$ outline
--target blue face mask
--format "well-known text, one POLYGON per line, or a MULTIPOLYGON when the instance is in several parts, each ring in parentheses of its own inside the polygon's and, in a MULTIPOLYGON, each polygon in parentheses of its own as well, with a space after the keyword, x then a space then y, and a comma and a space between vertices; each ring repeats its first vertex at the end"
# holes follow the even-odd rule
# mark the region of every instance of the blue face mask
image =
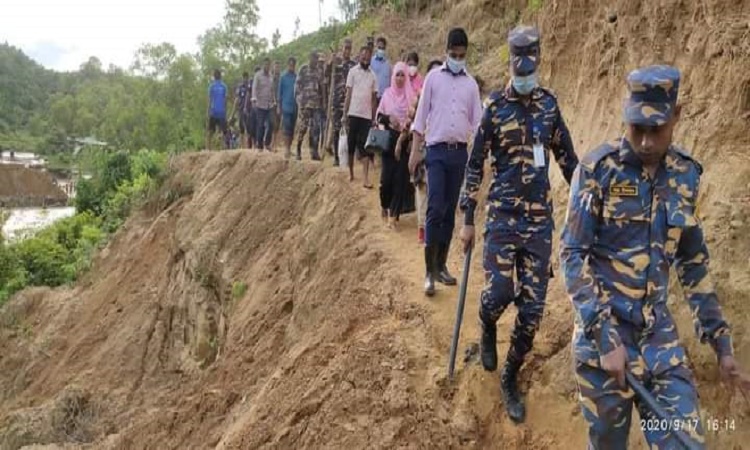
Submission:
POLYGON ((465 70, 466 66, 466 60, 456 60, 447 56, 446 61, 448 69, 454 74, 459 74, 463 70, 465 70))
POLYGON ((535 72, 529 75, 521 77, 519 76, 513 76, 512 84, 517 93, 521 95, 529 95, 538 84, 537 79, 537 73, 535 72))
POLYGON ((376 49, 376 50, 375 54, 377 58, 382 59, 384 58, 386 54, 385 50, 381 49, 376 49))

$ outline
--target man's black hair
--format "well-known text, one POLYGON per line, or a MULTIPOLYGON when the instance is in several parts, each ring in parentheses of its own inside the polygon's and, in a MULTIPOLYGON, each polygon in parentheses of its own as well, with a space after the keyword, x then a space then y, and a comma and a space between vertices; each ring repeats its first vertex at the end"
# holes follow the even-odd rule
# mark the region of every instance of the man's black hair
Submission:
POLYGON ((439 66, 443 64, 440 60, 435 59, 430 61, 427 67, 427 72, 431 71, 434 67, 439 66))
POLYGON ((256 73, 260 71, 261 69, 261 67, 256 66, 254 72, 256 72, 256 73))
POLYGON ((365 45, 361 47, 360 48, 359 52, 361 53, 363 51, 368 50, 366 51, 371 51, 372 49, 369 45, 365 45))
POLYGON ((265 57, 263 60, 264 63, 270 63, 271 61, 269 57, 265 57))
POLYGON ((447 48, 458 47, 468 47, 468 36, 463 28, 454 28, 448 33, 447 44, 447 48))
POLYGON ((242 75, 244 78, 248 78, 249 77, 249 73, 246 71, 244 71, 242 75))
POLYGON ((215 80, 217 80, 221 79, 221 71, 219 69, 215 69, 213 75, 215 80))
POLYGON ((413 61, 419 64, 419 56, 417 52, 411 52, 407 54, 406 61, 413 61))
POLYGON ((376 41, 376 45, 382 42, 384 46, 387 46, 387 41, 385 37, 381 36, 379 37, 378 37, 376 41))
POLYGON ((288 59, 288 63, 292 63, 296 64, 296 62, 297 62, 295 57, 289 57, 288 59))

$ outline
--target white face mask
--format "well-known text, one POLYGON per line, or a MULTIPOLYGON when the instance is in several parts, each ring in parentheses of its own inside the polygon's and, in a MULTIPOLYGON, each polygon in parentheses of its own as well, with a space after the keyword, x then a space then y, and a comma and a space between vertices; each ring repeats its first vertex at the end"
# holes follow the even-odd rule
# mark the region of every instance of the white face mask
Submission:
POLYGON ((416 66, 409 66, 408 71, 409 71, 409 75, 413 77, 414 76, 416 75, 418 71, 418 67, 416 66))

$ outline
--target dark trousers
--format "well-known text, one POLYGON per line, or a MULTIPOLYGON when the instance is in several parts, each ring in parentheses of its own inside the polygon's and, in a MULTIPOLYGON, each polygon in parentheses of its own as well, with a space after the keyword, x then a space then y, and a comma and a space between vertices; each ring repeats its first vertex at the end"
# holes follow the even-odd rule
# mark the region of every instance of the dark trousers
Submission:
POLYGON ((371 128, 372 122, 371 120, 353 116, 348 116, 348 128, 347 132, 349 160, 350 167, 353 164, 355 152, 359 152, 360 158, 368 157, 372 158, 372 154, 364 150, 368 134, 371 128))
POLYGON ((455 223, 455 214, 468 157, 466 145, 462 145, 457 148, 442 144, 428 146, 425 160, 427 175, 428 202, 425 227, 425 241, 426 245, 441 244, 450 245, 455 223))
POLYGON ((258 148, 264 147, 262 148, 270 149, 270 147, 273 130, 271 119, 271 110, 269 109, 255 108, 256 118, 255 116, 256 124, 256 128, 255 143, 258 148))
POLYGON ((256 113, 257 109, 251 107, 247 113, 247 121, 246 128, 249 141, 250 147, 253 147, 256 143, 257 128, 257 124, 256 113))
POLYGON ((483 263, 486 281, 485 288, 481 295, 479 316, 481 321, 489 325, 494 325, 509 305, 513 302, 518 309, 514 328, 512 332, 507 360, 517 362, 522 362, 531 349, 543 315, 550 270, 549 264, 551 251, 552 227, 551 219, 547 224, 528 224, 526 218, 489 212, 490 218, 486 224, 483 263), (517 286, 514 282, 514 271, 516 276, 517 286), (514 221, 516 226, 508 226, 514 221))

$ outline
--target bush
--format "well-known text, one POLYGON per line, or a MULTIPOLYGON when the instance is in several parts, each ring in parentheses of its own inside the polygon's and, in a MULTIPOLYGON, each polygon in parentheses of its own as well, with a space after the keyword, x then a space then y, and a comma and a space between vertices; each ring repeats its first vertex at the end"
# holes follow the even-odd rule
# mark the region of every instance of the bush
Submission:
POLYGON ((0 244, 0 305, 16 292, 27 286, 59 286, 74 281, 77 276, 89 268, 93 253, 105 239, 108 233, 113 232, 121 225, 134 208, 143 204, 162 182, 167 155, 149 150, 143 150, 132 153, 120 152, 108 154, 104 153, 93 156, 94 175, 92 179, 78 181, 76 204, 77 215, 58 221, 30 238, 8 246, 0 244))

